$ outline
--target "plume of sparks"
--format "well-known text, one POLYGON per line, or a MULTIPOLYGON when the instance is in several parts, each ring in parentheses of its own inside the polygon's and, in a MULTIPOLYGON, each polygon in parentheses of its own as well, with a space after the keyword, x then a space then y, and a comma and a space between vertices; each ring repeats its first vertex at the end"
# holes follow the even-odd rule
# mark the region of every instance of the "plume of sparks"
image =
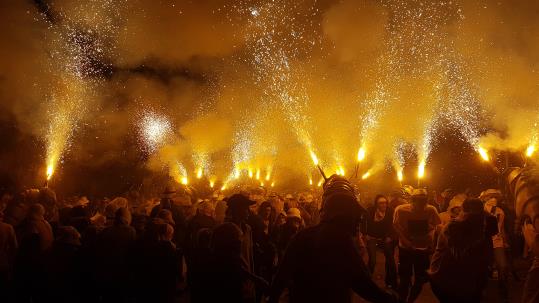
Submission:
POLYGON ((172 125, 166 116, 157 114, 156 112, 145 110, 141 115, 138 126, 139 134, 143 144, 142 149, 149 154, 154 152, 165 143, 167 139, 171 136, 172 132, 172 125))
POLYGON ((527 147, 526 152, 526 156, 528 157, 532 157, 536 150, 536 148, 535 144, 531 144, 527 147))

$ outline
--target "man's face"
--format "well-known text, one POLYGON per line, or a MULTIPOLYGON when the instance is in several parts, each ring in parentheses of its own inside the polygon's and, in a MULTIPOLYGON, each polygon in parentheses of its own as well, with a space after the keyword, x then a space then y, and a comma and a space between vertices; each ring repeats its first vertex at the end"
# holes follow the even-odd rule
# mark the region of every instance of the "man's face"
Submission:
POLYGON ((387 199, 382 197, 377 200, 377 208, 381 211, 383 212, 386 211, 388 204, 388 203, 387 199))
POLYGON ((458 217, 461 212, 462 212, 462 208, 458 206, 459 207, 453 207, 451 210, 451 217, 454 217, 452 218, 458 217))

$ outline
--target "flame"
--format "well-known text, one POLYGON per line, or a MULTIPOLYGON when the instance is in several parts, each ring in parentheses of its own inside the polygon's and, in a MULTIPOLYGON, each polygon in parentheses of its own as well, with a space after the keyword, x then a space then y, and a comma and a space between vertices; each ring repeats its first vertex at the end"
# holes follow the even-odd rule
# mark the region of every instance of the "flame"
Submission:
POLYGON ((313 182, 312 178, 309 178, 309 184, 312 185, 313 185, 313 182))
POLYGON ((425 168, 426 164, 424 160, 422 161, 421 161, 418 167, 418 171, 417 173, 418 179, 420 179, 424 178, 425 174, 425 168))
POLYGON ((248 173, 249 178, 253 178, 253 171, 250 169, 249 168, 248 173))
POLYGON ((362 179, 364 180, 370 177, 371 176, 371 172, 369 171, 366 172, 366 173, 362 175, 362 179))
POLYGON ((275 185, 275 181, 271 183, 271 187, 274 187, 275 185))
POLYGON ((214 188, 215 184, 215 181, 214 180, 210 180, 210 185, 209 183, 210 187, 210 188, 214 188))
POLYGON ((234 171, 234 179, 239 179, 241 175, 241 171, 240 170, 236 168, 234 171))
POLYGON ((483 160, 485 161, 489 161, 490 159, 489 155, 487 150, 482 147, 478 147, 478 152, 483 160))
POLYGON ((397 177, 399 182, 403 181, 403 170, 401 169, 400 168, 397 172, 397 177))
POLYGON ((227 185, 228 184, 224 183, 221 188, 221 191, 223 191, 227 189, 227 185))
POLYGON ((46 172, 47 180, 50 180, 53 174, 54 170, 54 166, 51 164, 50 163, 47 167, 46 172))
POLYGON ((201 178, 203 174, 203 170, 202 168, 198 168, 196 175, 197 179, 201 179, 201 178))
POLYGON ((310 153, 310 155, 315 166, 319 165, 319 161, 318 158, 315 153, 311 150, 310 153))
POLYGON ((321 178, 318 183, 317 186, 320 187, 321 187, 324 181, 324 180, 325 179, 321 178))
POLYGON ((256 174, 256 180, 259 180, 260 178, 260 169, 257 169, 256 174))
POLYGON ((271 172, 268 168, 268 172, 267 170, 265 180, 268 181, 270 180, 271 176, 271 172))
POLYGON ((345 176, 345 171, 343 166, 339 166, 336 173, 337 173, 337 175, 345 176))
POLYGON ((358 162, 364 161, 365 157, 366 152, 364 147, 361 147, 358 152, 357 157, 358 162))
POLYGON ((526 152, 526 156, 528 157, 532 157, 536 150, 536 146, 534 144, 530 144, 527 148, 526 152))
POLYGON ((262 180, 260 183, 260 186, 264 187, 262 186, 264 186, 264 182, 262 180))
POLYGON ((181 184, 186 185, 188 184, 188 178, 184 176, 185 177, 182 177, 180 181, 181 181, 181 184))

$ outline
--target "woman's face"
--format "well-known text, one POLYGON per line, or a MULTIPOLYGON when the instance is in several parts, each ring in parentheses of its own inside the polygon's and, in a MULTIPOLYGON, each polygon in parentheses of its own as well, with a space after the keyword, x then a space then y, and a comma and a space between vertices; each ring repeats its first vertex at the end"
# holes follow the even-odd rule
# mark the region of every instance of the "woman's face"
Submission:
POLYGON ((388 204, 388 200, 384 197, 380 197, 376 202, 376 203, 378 210, 382 211, 386 211, 388 204))

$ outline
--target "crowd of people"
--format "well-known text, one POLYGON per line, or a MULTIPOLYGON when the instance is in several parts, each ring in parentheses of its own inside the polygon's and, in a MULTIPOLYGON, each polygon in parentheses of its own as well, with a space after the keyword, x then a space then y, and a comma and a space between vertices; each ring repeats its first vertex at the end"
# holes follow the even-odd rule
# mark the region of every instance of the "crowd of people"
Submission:
POLYGON ((218 192, 205 199, 195 198, 182 188, 167 187, 160 198, 146 201, 124 198, 89 200, 85 197, 59 202, 51 189, 29 190, 17 195, 4 194, 0 206, 0 302, 178 302, 179 297, 195 302, 352 302, 352 292, 371 302, 416 302, 425 283, 430 283, 433 292, 440 302, 481 302, 489 276, 498 280, 499 297, 505 302, 511 302, 508 279, 514 278, 511 257, 519 247, 535 256, 523 296, 523 303, 539 302, 537 279, 539 247, 536 229, 530 223, 523 226, 525 244, 520 243, 514 232, 515 218, 499 190, 489 189, 476 198, 469 194, 447 190, 434 198, 424 189, 405 187, 388 195, 377 195, 372 202, 359 200, 354 188, 346 179, 334 175, 325 182, 323 193, 278 194, 263 190, 243 190, 227 197, 218 192), (375 284, 373 277, 380 252, 384 255, 385 285, 375 284))

